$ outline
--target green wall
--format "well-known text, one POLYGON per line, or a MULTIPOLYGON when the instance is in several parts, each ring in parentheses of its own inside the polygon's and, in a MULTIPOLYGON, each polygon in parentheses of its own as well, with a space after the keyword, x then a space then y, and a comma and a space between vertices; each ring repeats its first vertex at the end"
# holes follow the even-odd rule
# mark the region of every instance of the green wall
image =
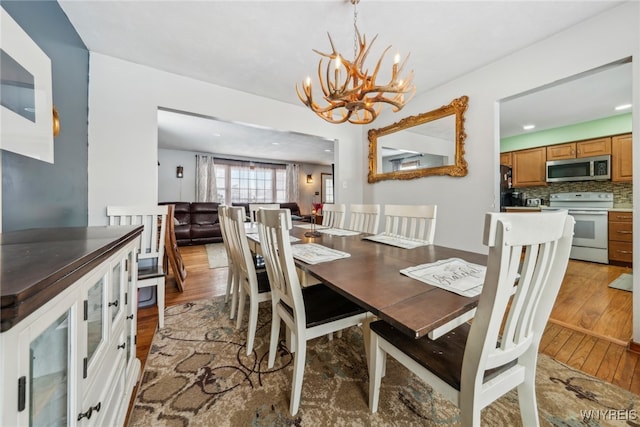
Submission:
POLYGON ((627 113, 610 117, 552 129, 536 132, 528 133, 501 139, 500 148, 500 152, 505 152, 537 147, 562 143, 576 141, 632 132, 632 113, 627 113))

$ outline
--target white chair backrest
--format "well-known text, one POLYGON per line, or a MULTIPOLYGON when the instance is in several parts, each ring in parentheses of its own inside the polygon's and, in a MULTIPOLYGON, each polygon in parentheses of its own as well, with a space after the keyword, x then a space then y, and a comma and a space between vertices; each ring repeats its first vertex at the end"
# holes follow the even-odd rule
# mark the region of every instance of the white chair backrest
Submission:
POLYGON ((258 204, 250 203, 249 206, 249 212, 248 214, 252 225, 256 223, 257 219, 256 214, 257 210, 262 209, 260 208, 269 209, 278 209, 280 208, 280 204, 272 204, 262 203, 258 204))
POLYGON ((250 250, 245 230, 245 215, 243 207, 226 207, 220 214, 230 241, 230 251, 233 265, 235 266, 241 279, 248 281, 252 288, 255 286, 255 290, 257 294, 257 284, 256 273, 251 251, 250 250))
POLYGON ((348 229, 366 233, 377 234, 379 226, 380 208, 380 204, 350 204, 350 220, 348 229))
POLYGON ((470 330, 464 357, 461 382, 462 387, 476 387, 482 384, 486 370, 501 366, 523 356, 526 361, 536 360, 540 340, 564 276, 568 262, 573 237, 574 219, 563 210, 536 214, 524 213, 487 213, 485 219, 484 244, 490 247, 486 275, 476 314, 470 330), (517 280, 517 287, 512 301, 513 287, 517 280), (506 318, 502 332, 501 326, 506 318), (499 346, 495 346, 500 337, 499 346))
POLYGON ((324 204, 322 208, 322 212, 323 218, 322 225, 333 228, 344 228, 345 219, 346 215, 346 204, 324 204))
POLYGON ((434 240, 436 221, 437 205, 385 205, 384 213, 385 219, 385 234, 424 241, 432 244, 434 240))
POLYGON ((109 219, 109 225, 143 225, 144 227, 141 235, 139 259, 152 258, 156 258, 160 264, 164 257, 166 225, 168 210, 168 206, 160 206, 153 205, 149 206, 107 206, 107 215, 109 219))
MULTIPOLYGON (((231 247, 232 243, 228 228, 229 228, 228 221, 224 220, 229 217, 228 209, 229 211, 230 207, 226 205, 219 205, 218 208, 219 220, 222 238, 230 268, 232 268, 233 264, 233 257, 231 251, 231 247)), ((243 216, 244 214, 244 208, 240 208, 243 210, 243 216)))
POLYGON ((280 300, 294 310, 294 316, 299 324, 306 325, 306 319, 302 294, 290 242, 289 231, 292 227, 291 214, 290 209, 262 209, 257 212, 258 218, 258 229, 261 249, 271 288, 272 299, 274 307, 280 300))

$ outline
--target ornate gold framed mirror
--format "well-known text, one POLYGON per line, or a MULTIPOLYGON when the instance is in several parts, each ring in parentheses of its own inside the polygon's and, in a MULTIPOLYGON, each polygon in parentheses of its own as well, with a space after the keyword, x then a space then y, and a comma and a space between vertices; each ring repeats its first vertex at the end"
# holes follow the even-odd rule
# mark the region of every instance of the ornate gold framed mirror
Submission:
POLYGON ((468 97, 463 96, 435 110, 405 118, 391 125, 378 129, 368 130, 369 148, 369 170, 368 183, 394 179, 412 179, 436 175, 448 175, 458 177, 467 176, 467 163, 464 157, 464 142, 466 138, 464 127, 464 113, 467 109, 468 97))

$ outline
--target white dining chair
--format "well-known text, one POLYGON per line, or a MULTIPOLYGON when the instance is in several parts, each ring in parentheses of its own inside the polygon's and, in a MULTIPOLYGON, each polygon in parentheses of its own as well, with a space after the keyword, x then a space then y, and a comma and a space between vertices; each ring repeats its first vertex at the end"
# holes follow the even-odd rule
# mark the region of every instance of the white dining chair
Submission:
POLYGON ((385 205, 384 212, 384 222, 385 224, 384 233, 388 235, 423 241, 432 244, 434 240, 436 223, 437 205, 385 205))
POLYGON ((323 284, 301 288, 294 260, 288 231, 292 228, 291 212, 286 209, 258 211, 258 227, 262 253, 264 257, 272 293, 272 323, 268 367, 273 368, 277 353, 281 321, 285 323, 292 336, 290 352, 294 352, 294 361, 290 407, 290 415, 295 415, 299 408, 306 355, 306 345, 309 340, 359 324, 366 320, 367 314, 365 310, 323 284))
POLYGON ((143 231, 140 238, 140 248, 138 256, 138 272, 137 287, 142 288, 155 286, 159 321, 159 328, 164 328, 165 288, 165 278, 166 272, 163 268, 168 211, 168 206, 150 205, 152 206, 107 206, 107 214, 110 226, 125 225, 143 225, 143 231))
POLYGON ((245 229, 245 216, 243 207, 230 207, 219 211, 222 223, 224 222, 228 237, 232 242, 230 249, 238 280, 238 304, 236 324, 236 328, 240 328, 242 324, 247 295, 249 299, 249 315, 247 331, 247 343, 246 348, 248 357, 252 353, 257 329, 259 303, 271 300, 270 289, 266 269, 256 270, 252 253, 249 246, 245 229))
POLYGON ((331 228, 338 228, 342 229, 344 226, 346 215, 346 204, 324 204, 322 208, 322 214, 323 218, 322 225, 331 228))
MULTIPOLYGON (((229 313, 230 320, 235 317, 238 299, 239 284, 238 273, 233 258, 231 250, 231 246, 233 243, 229 234, 228 226, 228 222, 223 220, 222 217, 229 217, 227 212, 230 207, 225 205, 220 205, 218 208, 219 220, 222 238, 227 258, 228 271, 227 276, 227 283, 225 295, 225 303, 229 303, 229 299, 231 298, 231 305, 229 313)), ((243 214, 244 216, 244 208, 242 208, 243 214)))
POLYGON ((484 242, 489 248, 486 274, 475 317, 471 325, 465 323, 438 339, 409 337, 382 320, 371 323, 369 407, 372 413, 377 412, 385 355, 390 355, 445 397, 460 408, 462 426, 480 426, 481 410, 516 386, 523 425, 539 426, 535 390, 535 376, 539 343, 565 273, 568 262, 575 220, 565 210, 537 214, 523 213, 488 213, 485 219, 484 242))
POLYGON ((349 211, 350 216, 348 229, 350 230, 373 234, 377 234, 379 226, 380 210, 380 204, 351 204, 349 211))

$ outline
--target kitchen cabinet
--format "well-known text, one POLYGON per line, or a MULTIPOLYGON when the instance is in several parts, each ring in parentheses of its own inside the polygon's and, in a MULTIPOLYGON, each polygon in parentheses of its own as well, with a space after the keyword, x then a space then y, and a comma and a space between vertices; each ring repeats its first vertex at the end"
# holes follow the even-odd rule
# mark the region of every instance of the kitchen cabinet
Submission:
POLYGON ((623 135, 612 136, 612 182, 631 182, 633 173, 632 154, 632 134, 623 134, 623 135))
POLYGON ((55 425, 82 426, 123 425, 132 393, 140 373, 140 362, 135 357, 135 343, 137 288, 137 252, 142 226, 120 227, 81 227, 17 231, 0 235, 2 247, 0 265, 2 277, 10 279, 2 289, 2 327, 0 335, 0 348, 4 349, 0 363, 0 372, 3 379, 0 425, 55 425))
POLYGON ((539 147, 530 149, 514 151, 513 154, 512 178, 513 188, 523 187, 542 186, 547 185, 546 180, 546 147, 539 147))
POLYGON ((500 153, 500 164, 512 167, 513 163, 512 156, 512 152, 502 152, 504 153, 500 153))
POLYGON ((631 211, 627 212, 619 211, 610 211, 608 214, 608 253, 610 263, 619 263, 631 265, 632 261, 633 247, 633 240, 632 225, 633 214, 631 211))
POLYGON ((547 161, 589 157, 612 154, 612 141, 610 137, 604 137, 595 139, 569 143, 552 145, 546 147, 547 161))

